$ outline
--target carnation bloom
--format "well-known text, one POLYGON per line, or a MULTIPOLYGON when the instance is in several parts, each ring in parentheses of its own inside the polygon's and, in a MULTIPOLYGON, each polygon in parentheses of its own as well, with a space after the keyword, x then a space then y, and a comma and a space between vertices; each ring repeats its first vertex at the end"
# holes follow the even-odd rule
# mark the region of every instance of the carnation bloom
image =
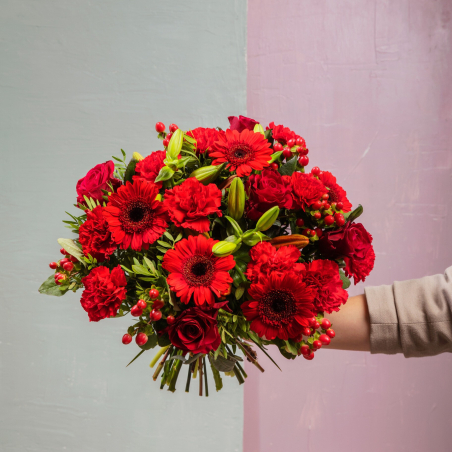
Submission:
POLYGON ((316 293, 314 301, 315 310, 318 312, 326 312, 331 313, 334 311, 339 311, 340 306, 346 303, 348 296, 347 291, 342 288, 343 284, 339 274, 339 267, 336 262, 329 260, 323 260, 319 259, 307 264, 302 264, 305 269, 302 273, 304 282, 316 293))
POLYGON ((268 162, 271 158, 271 152, 270 144, 261 133, 255 133, 246 129, 239 133, 238 131, 228 129, 224 135, 220 135, 218 139, 214 144, 209 156, 214 159, 212 165, 219 165, 226 162, 230 171, 235 171, 239 177, 248 176, 253 170, 261 170, 265 167, 269 166, 268 162))
POLYGON ((79 228, 79 240, 85 256, 91 255, 93 257, 99 262, 105 261, 116 250, 117 246, 108 228, 108 224, 103 215, 103 206, 98 206, 91 211, 86 209, 87 219, 79 228))
POLYGON ((247 211, 247 217, 253 220, 257 221, 266 211, 275 206, 290 209, 293 203, 292 194, 292 190, 290 182, 290 178, 285 178, 276 171, 264 169, 261 174, 251 175, 245 184, 246 191, 248 196, 248 200, 246 205, 247 211))
POLYGON ((346 191, 336 182, 336 177, 331 173, 327 171, 322 171, 319 175, 320 181, 329 189, 328 193, 329 197, 328 201, 329 203, 336 202, 343 202, 343 212, 350 212, 352 208, 352 205, 349 201, 346 195, 346 191))
POLYGON ((110 272, 107 267, 102 266, 92 269, 90 273, 81 280, 85 288, 82 294, 81 300, 81 304, 83 308, 88 314, 90 321, 96 321, 109 317, 115 317, 122 302, 126 297, 126 287, 127 282, 124 272, 119 265, 110 272))
POLYGON ((243 313, 247 320, 251 322, 250 328, 260 336, 268 340, 279 338, 284 340, 293 339, 298 339, 302 333, 303 327, 309 326, 309 320, 313 315, 314 308, 313 303, 314 292, 304 283, 298 274, 291 272, 281 274, 273 273, 251 285, 248 294, 251 299, 241 305, 243 313))
POLYGON ((202 154, 206 152, 211 150, 214 143, 218 138, 220 132, 213 128, 207 128, 199 127, 194 129, 187 132, 187 135, 195 139, 196 141, 196 154, 202 154))
POLYGON ((291 181, 293 192, 294 200, 297 205, 304 209, 320 199, 328 191, 322 182, 315 178, 312 174, 308 174, 299 172, 293 172, 291 181))
POLYGON ((212 239, 208 239, 201 235, 197 236, 191 236, 176 243, 174 250, 168 250, 164 256, 162 267, 170 273, 167 279, 169 285, 184 304, 188 304, 193 294, 195 304, 201 306, 206 304, 212 306, 215 302, 214 294, 220 297, 220 292, 224 292, 229 288, 229 284, 233 281, 228 272, 236 265, 232 255, 220 258, 213 255, 212 250, 212 246, 219 241, 212 239))
MULTIPOLYGON (((142 160, 137 163, 135 169, 136 175, 132 176, 134 181, 138 179, 154 182, 158 175, 162 167, 165 166, 164 161, 166 157, 166 151, 157 151, 152 153, 142 160)), ((156 185, 160 188, 162 187, 162 182, 158 182, 156 185)))
POLYGON ((303 267, 298 267, 302 264, 295 264, 302 254, 294 245, 283 246, 277 249, 268 242, 261 242, 254 246, 250 251, 251 261, 247 264, 247 269, 245 274, 250 281, 255 283, 259 281, 259 279, 273 273, 278 273, 282 274, 288 271, 296 271, 300 268, 303 269, 303 267))
POLYGON ((125 186, 120 187, 117 193, 110 195, 108 204, 104 209, 104 216, 109 225, 109 228, 115 241, 121 248, 126 250, 130 246, 135 251, 140 251, 143 249, 148 249, 149 245, 155 242, 165 231, 168 226, 166 220, 167 217, 163 203, 157 200, 158 188, 154 183, 141 180, 136 180, 132 185, 129 181, 125 186))
MULTIPOLYGON (((273 139, 279 142, 284 145, 287 144, 288 140, 292 139, 297 140, 295 139, 302 138, 289 128, 282 125, 275 125, 274 122, 271 122, 267 129, 272 129, 272 135, 273 139)), ((302 147, 306 147, 305 143, 302 147)))
POLYGON ((220 209, 222 194, 216 185, 212 184, 205 186, 194 177, 186 180, 181 184, 165 192, 165 196, 164 205, 172 222, 177 226, 194 230, 201 233, 209 231, 210 227, 210 222, 207 216, 211 214, 216 214, 221 217, 222 213, 220 209))

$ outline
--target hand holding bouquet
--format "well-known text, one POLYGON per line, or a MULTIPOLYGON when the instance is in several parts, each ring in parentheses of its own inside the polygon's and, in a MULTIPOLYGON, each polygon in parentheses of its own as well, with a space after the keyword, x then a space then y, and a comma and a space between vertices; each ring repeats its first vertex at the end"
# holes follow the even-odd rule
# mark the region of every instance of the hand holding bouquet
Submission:
POLYGON ((336 334, 324 314, 339 310, 346 301, 350 277, 356 283, 364 280, 373 268, 375 256, 371 237, 362 224, 354 222, 362 212, 361 206, 353 210, 345 192, 330 172, 313 167, 309 173, 304 171, 309 161, 305 140, 286 127, 272 123, 265 129, 251 118, 231 117, 229 130, 198 128, 184 132, 171 123, 168 135, 162 122, 155 126, 164 148, 144 158, 136 152, 128 163, 125 155, 92 168, 77 184, 77 206, 81 213, 64 222, 76 235, 76 239, 59 239, 64 258, 49 265, 55 272, 41 285, 40 292, 59 296, 82 288, 81 304, 91 321, 130 315, 132 323, 122 338, 124 345, 134 340, 141 350, 132 361, 149 349, 159 347, 150 367, 157 365, 153 378, 174 392, 182 366, 187 368, 186 391, 194 378, 199 378, 199 392, 208 395, 207 363, 211 369, 217 391, 222 387, 222 374, 234 376, 241 385, 246 377, 238 350, 263 372, 256 358, 256 347, 270 358, 267 348, 273 344, 285 358, 293 359, 300 355, 310 361, 322 346, 327 346, 336 334))

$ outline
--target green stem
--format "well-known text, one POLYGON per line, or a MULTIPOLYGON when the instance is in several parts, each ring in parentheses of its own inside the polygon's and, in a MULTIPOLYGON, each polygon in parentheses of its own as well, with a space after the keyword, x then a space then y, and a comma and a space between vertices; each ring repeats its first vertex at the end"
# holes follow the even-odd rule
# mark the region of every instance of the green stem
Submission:
POLYGON ((233 370, 236 377, 237 378, 240 385, 244 383, 244 380, 240 372, 236 366, 234 366, 233 370))
POLYGON ((185 392, 189 392, 190 385, 192 374, 192 365, 191 363, 188 367, 188 372, 186 385, 185 392))
POLYGON ((203 363, 204 374, 205 392, 205 396, 207 397, 209 396, 208 387, 207 375, 206 364, 206 359, 204 358, 202 359, 203 363))
POLYGON ((222 389, 223 385, 221 376, 219 372, 212 363, 212 359, 210 353, 208 356, 211 368, 215 383, 216 390, 217 392, 222 389))
POLYGON ((176 364, 173 366, 174 368, 173 374, 168 390, 174 393, 176 389, 176 384, 182 365, 182 361, 178 360, 177 360, 176 364))
POLYGON ((160 358, 166 351, 170 346, 169 344, 168 346, 162 347, 157 353, 152 360, 150 364, 150 367, 153 368, 154 366, 160 358))

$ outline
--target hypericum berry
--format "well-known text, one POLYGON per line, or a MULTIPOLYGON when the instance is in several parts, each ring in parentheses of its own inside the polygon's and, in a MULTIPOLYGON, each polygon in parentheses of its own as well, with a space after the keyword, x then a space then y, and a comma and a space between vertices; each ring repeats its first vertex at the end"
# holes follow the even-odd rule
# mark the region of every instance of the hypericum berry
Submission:
POLYGON ((157 309, 155 310, 161 309, 164 305, 165 304, 163 300, 159 299, 158 299, 153 302, 153 309, 157 309))
POLYGON ((324 206, 323 204, 324 210, 329 210, 331 206, 330 205, 328 202, 325 202, 324 206))
POLYGON ((303 355, 304 358, 308 360, 310 360, 314 359, 314 353, 312 350, 309 354, 303 355))
POLYGON ((127 333, 123 335, 122 339, 122 343, 126 345, 131 343, 132 341, 132 336, 129 334, 127 333))
POLYGON ((315 229, 316 234, 319 238, 322 237, 323 233, 322 229, 318 228, 315 229))
POLYGON ((296 142, 295 139, 290 139, 287 142, 287 146, 290 148, 294 147, 296 142))
POLYGON ((313 327, 315 329, 319 329, 320 328, 320 324, 317 320, 315 324, 313 327))
POLYGON ((270 165, 272 169, 277 170, 278 170, 279 166, 276 162, 274 162, 270 165))
POLYGON ((169 126, 169 130, 172 134, 173 133, 177 130, 178 130, 178 126, 175 124, 170 124, 169 126))
POLYGON ((324 334, 320 335, 319 339, 322 343, 324 345, 329 345, 331 341, 331 339, 328 335, 324 334))
POLYGON ((62 267, 68 262, 70 262, 70 259, 66 258, 64 258, 59 261, 59 265, 62 267))
POLYGON ((299 227, 305 226, 304 225, 304 220, 302 218, 298 218, 296 221, 296 225, 299 227))
POLYGON ((304 156, 299 157, 298 161, 301 166, 307 166, 309 163, 309 157, 305 156, 307 155, 302 155, 304 156))
POLYGON ((63 269, 68 272, 70 272, 74 269, 74 265, 71 261, 67 262, 63 265, 63 269))
POLYGON ((310 236, 314 237, 316 234, 315 230, 311 229, 310 232, 310 236))
POLYGON ((338 226, 343 226, 345 223, 345 219, 344 215, 340 213, 336 213, 334 216, 336 222, 338 226))
POLYGON ((306 146, 306 142, 305 141, 302 137, 298 137, 296 140, 296 144, 299 146, 304 147, 306 146))
POLYGON ((144 333, 139 333, 136 337, 136 343, 138 346, 142 346, 146 344, 148 340, 148 338, 146 334, 144 333))
POLYGON ((343 203, 341 202, 337 202, 337 205, 336 206, 338 210, 343 210, 343 203))
POLYGON ((328 200, 329 198, 329 193, 328 195, 327 193, 323 195, 322 198, 324 200, 328 200))
POLYGON ((50 264, 49 262, 49 267, 52 269, 56 269, 58 266, 59 265, 55 262, 51 262, 50 264))
POLYGON ((299 155, 304 156, 306 156, 309 152, 310 151, 306 148, 301 147, 297 149, 299 150, 298 151, 299 155))
POLYGON ((154 309, 151 312, 150 317, 151 321, 156 321, 160 320, 162 316, 162 312, 160 310, 154 309))
POLYGON ((311 234, 310 235, 311 231, 308 227, 307 230, 306 228, 303 232, 305 236, 309 237, 311 234))
POLYGON ((337 203, 336 202, 332 202, 331 204, 331 208, 333 209, 336 209, 337 203))
POLYGON ((317 350, 321 348, 322 346, 322 342, 318 340, 314 340, 313 342, 313 346, 315 350, 317 350))
POLYGON ((283 150, 283 146, 279 142, 275 142, 273 146, 273 150, 276 152, 282 151, 283 150))
POLYGON ((311 169, 311 174, 315 176, 318 176, 320 173, 320 168, 316 166, 311 169))
POLYGON ((322 207, 322 203, 319 201, 314 202, 311 206, 312 210, 318 210, 322 207))
POLYGON ((65 249, 63 248, 61 248, 60 251, 61 254, 66 255, 67 254, 65 249))
POLYGON ((131 308, 131 312, 130 310, 132 316, 137 317, 141 316, 143 312, 137 305, 135 305, 131 308))
POLYGON ((171 315, 168 315, 166 319, 168 324, 170 325, 174 323, 175 321, 175 317, 171 315))
POLYGON ((331 323, 328 318, 323 318, 321 322, 321 324, 322 328, 326 330, 327 329, 331 327, 331 323))
POLYGON ((164 123, 160 122, 157 122, 155 126, 155 130, 159 133, 161 133, 165 131, 165 127, 164 123))
POLYGON ((334 222, 335 221, 333 216, 331 215, 327 215, 324 219, 325 224, 329 226, 330 224, 331 226, 334 222))
POLYGON ((302 332, 302 334, 306 336, 310 336, 311 335, 311 331, 312 331, 310 327, 303 327, 302 332))
POLYGON ((314 218, 318 220, 321 219, 322 215, 321 212, 315 212, 314 217, 314 218))
POLYGON ((166 137, 163 141, 163 146, 166 147, 167 147, 169 143, 169 139, 167 138, 166 137))
POLYGON ((309 323, 309 326, 312 327, 314 326, 317 321, 316 317, 313 317, 308 319, 309 323))
POLYGON ((159 291, 156 289, 152 289, 149 291, 149 295, 151 299, 155 299, 159 297, 159 291))
POLYGON ((334 338, 335 336, 335 331, 332 329, 330 328, 326 330, 326 334, 331 338, 334 338))
POLYGON ((147 307, 147 304, 145 300, 141 299, 139 299, 136 306, 140 309, 143 310, 147 307))
POLYGON ((167 134, 166 138, 169 140, 171 140, 173 134, 172 133, 168 133, 170 134, 167 134))
POLYGON ((69 257, 71 258, 69 258, 71 262, 76 263, 78 262, 78 259, 76 257, 72 256, 69 257))
POLYGON ((291 149, 285 148, 283 152, 283 157, 287 160, 289 160, 292 156, 292 152, 289 150, 291 149))
POLYGON ((304 344, 300 346, 299 354, 301 354, 305 355, 311 353, 311 350, 308 344, 304 344))

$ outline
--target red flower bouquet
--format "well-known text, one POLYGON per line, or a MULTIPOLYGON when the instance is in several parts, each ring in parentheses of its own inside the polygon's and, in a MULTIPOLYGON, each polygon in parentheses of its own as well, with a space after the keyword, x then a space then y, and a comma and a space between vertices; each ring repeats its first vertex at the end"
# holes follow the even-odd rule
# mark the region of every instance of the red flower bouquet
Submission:
POLYGON ((155 127, 165 148, 144 158, 136 152, 128 163, 125 155, 95 166, 76 185, 78 213, 64 223, 76 236, 71 239, 59 239, 63 258, 49 265, 55 271, 40 287, 40 293, 59 296, 82 288, 81 305, 91 321, 127 316, 134 318, 122 339, 123 344, 130 344, 134 338, 139 350, 133 361, 148 350, 159 347, 150 365, 155 368, 153 378, 174 393, 181 368, 187 368, 186 392, 194 379, 199 379, 199 395, 208 395, 208 364, 218 391, 222 388, 222 374, 234 376, 241 385, 247 376, 241 362, 243 356, 263 371, 254 349, 259 349, 275 363, 268 347, 276 348, 287 360, 301 356, 310 361, 319 349, 328 345, 336 334, 324 314, 339 310, 346 300, 351 277, 357 283, 364 280, 373 268, 375 257, 371 236, 361 223, 354 222, 363 213, 360 205, 354 211, 346 193, 330 172, 314 167, 306 173, 309 160, 305 140, 287 127, 270 123, 266 130, 252 118, 230 116, 230 129, 197 128, 184 132, 172 123, 168 134, 161 122, 155 127))

